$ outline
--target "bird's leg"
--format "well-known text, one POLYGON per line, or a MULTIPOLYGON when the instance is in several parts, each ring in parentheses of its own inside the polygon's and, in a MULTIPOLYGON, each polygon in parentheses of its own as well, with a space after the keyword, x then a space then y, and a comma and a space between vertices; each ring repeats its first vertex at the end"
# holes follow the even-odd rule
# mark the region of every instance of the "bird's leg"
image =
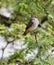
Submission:
POLYGON ((32 30, 31 35, 34 35, 35 36, 35 40, 38 46, 38 43, 37 34, 38 32, 33 31, 32 30))
POLYGON ((35 34, 34 33, 34 31, 30 32, 31 35, 35 34))
POLYGON ((38 46, 38 44, 37 33, 38 32, 34 32, 35 39, 38 46))

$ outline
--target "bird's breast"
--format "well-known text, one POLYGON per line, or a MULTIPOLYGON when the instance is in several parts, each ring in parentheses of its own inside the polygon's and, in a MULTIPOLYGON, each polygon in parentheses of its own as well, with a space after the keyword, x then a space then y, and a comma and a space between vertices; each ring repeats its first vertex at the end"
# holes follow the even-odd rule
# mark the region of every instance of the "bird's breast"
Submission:
POLYGON ((36 18, 32 20, 33 22, 34 29, 36 29, 37 28, 39 24, 39 20, 36 18))

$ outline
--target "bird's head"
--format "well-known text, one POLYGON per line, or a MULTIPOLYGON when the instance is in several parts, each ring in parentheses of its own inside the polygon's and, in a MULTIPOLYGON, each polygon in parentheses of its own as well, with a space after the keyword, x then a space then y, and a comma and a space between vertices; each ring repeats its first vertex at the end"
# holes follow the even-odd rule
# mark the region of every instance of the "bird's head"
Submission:
POLYGON ((37 16, 36 15, 32 15, 31 18, 37 18, 37 16))
POLYGON ((37 19, 37 15, 33 14, 31 17, 32 20, 36 20, 37 19))
POLYGON ((39 24, 39 21, 37 15, 33 15, 31 19, 33 20, 31 21, 35 23, 33 24, 39 24))

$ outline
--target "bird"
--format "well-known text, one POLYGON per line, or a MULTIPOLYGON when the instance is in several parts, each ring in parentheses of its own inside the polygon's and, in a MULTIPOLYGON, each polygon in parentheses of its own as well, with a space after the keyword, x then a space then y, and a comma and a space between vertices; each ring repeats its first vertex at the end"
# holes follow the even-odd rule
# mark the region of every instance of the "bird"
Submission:
POLYGON ((37 17, 38 16, 33 15, 32 17, 31 15, 31 18, 29 22, 26 27, 25 31, 23 35, 25 35, 30 32, 35 30, 38 26, 39 25, 39 21, 37 17))
MULTIPOLYGON (((26 27, 25 32, 24 31, 23 35, 26 35, 30 32, 34 31, 37 27, 42 27, 40 28, 44 29, 46 28, 42 26, 41 23, 44 23, 47 19, 45 21, 45 18, 43 18, 40 24, 39 20, 36 15, 32 15, 34 16, 31 16, 31 18, 29 22, 26 27)), ((45 17, 45 16, 44 15, 44 17, 45 17)))

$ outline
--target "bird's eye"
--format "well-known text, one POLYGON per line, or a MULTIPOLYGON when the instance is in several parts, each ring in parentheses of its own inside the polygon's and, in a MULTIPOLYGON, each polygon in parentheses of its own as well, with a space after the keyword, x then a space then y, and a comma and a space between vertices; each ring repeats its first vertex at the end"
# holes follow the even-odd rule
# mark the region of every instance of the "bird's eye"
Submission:
POLYGON ((32 19, 34 19, 33 17, 32 19))
POLYGON ((33 18, 32 20, 34 20, 33 18))
POLYGON ((32 18, 33 21, 35 18, 32 18))

